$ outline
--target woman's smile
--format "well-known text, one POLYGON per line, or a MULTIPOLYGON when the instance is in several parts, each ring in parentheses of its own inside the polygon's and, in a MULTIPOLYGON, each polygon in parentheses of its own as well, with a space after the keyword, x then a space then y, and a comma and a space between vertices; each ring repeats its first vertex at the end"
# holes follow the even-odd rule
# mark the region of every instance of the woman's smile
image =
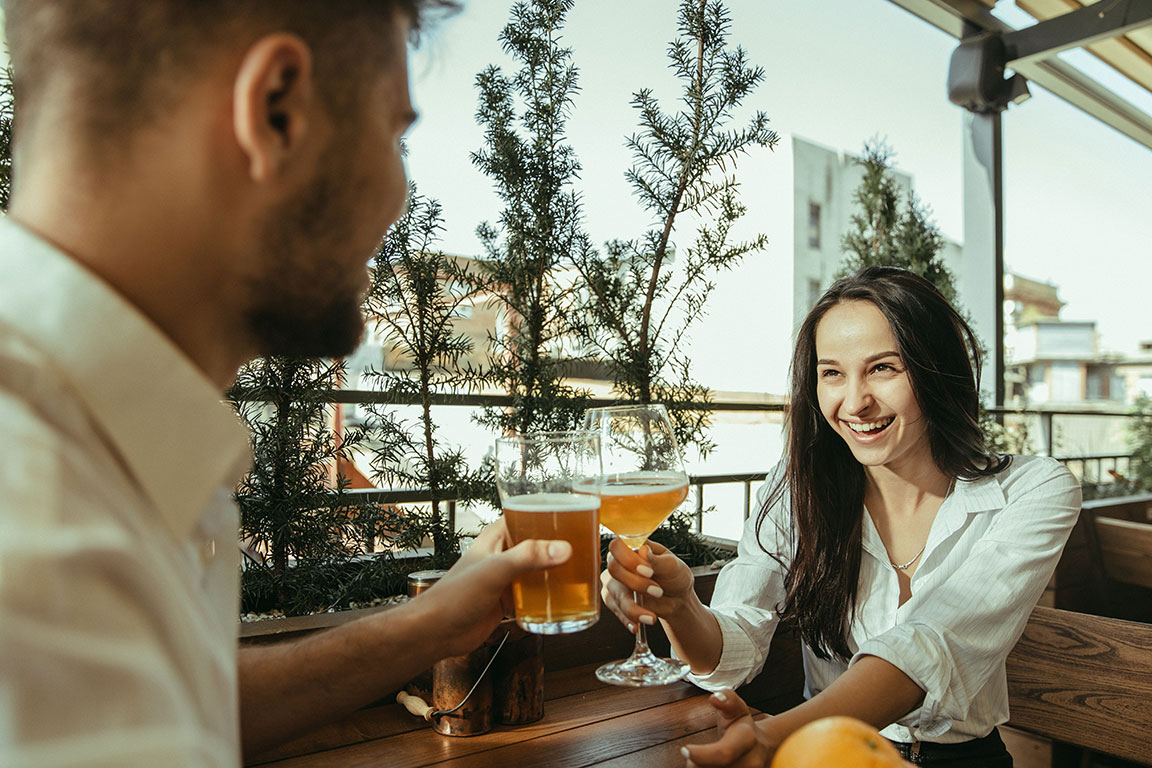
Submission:
POLYGON ((873 438, 881 433, 894 421, 894 417, 887 417, 866 422, 858 422, 843 420, 840 421, 860 439, 868 439, 873 438))

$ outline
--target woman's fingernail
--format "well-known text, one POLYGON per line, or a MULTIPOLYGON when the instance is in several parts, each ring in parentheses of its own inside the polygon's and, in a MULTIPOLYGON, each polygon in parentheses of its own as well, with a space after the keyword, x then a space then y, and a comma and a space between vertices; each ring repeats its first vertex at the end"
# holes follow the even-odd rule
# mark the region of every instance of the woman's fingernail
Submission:
POLYGON ((647 565, 642 564, 636 567, 637 573, 646 578, 650 578, 654 575, 654 571, 651 567, 647 565))
POLYGON ((565 541, 551 541, 547 547, 547 552, 550 559, 555 560, 567 557, 570 553, 570 544, 565 541))
POLYGON ((727 701, 727 696, 722 692, 716 692, 711 697, 718 702, 723 703, 727 701))
POLYGON ((639 617, 640 622, 650 626, 654 625, 656 620, 654 616, 646 614, 639 617))
POLYGON ((631 623, 628 623, 627 626, 629 632, 631 633, 635 633, 635 625, 631 623))
POLYGON ((690 754, 687 748, 685 747, 681 747, 680 752, 682 756, 686 759, 690 759, 690 754))
POLYGON ((647 594, 653 597, 658 598, 662 597, 664 593, 661 587, 657 585, 650 585, 647 590, 647 594))

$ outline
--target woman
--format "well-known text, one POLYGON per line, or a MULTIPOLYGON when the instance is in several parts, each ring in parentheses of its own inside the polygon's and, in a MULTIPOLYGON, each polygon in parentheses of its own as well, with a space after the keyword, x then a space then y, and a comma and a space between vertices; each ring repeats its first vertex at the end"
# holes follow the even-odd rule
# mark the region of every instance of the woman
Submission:
POLYGON ((603 579, 605 603, 627 624, 662 622, 677 655, 691 664, 693 683, 718 692, 713 701, 730 725, 719 742, 685 749, 690 765, 766 765, 782 738, 811 720, 834 714, 852 715, 879 727, 912 762, 956 766, 1012 766, 995 727, 1008 719, 1005 661, 1050 577, 1077 516, 1081 500, 1078 482, 1062 465, 1048 458, 996 456, 987 450, 977 421, 979 362, 976 339, 966 323, 929 282, 905 270, 877 266, 835 283, 813 308, 799 330, 794 354, 786 458, 759 491, 760 513, 747 524, 736 559, 719 574, 711 607, 702 606, 693 589, 690 569, 656 543, 647 562, 616 541, 603 579), (730 691, 759 673, 779 619, 794 621, 804 646, 806 702, 753 726, 741 701, 730 691), (631 599, 633 589, 647 594, 642 608, 631 599))

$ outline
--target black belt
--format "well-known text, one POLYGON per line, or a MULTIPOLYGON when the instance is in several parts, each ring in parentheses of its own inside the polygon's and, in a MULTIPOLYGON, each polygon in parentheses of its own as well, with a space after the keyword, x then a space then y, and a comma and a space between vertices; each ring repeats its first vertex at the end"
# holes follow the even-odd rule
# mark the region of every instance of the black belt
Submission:
POLYGON ((892 742, 904 759, 916 765, 930 765, 938 761, 953 761, 958 760, 992 758, 1008 754, 997 729, 993 729, 987 736, 967 741, 954 743, 918 742, 908 743, 892 742))

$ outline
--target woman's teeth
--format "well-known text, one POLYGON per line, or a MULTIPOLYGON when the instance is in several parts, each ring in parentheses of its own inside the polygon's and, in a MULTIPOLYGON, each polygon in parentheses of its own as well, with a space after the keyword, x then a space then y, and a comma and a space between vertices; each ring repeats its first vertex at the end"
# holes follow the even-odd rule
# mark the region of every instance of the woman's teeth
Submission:
POLYGON ((890 416, 889 418, 874 422, 864 423, 845 422, 852 431, 859 433, 868 433, 881 430, 888 426, 895 418, 890 416))

